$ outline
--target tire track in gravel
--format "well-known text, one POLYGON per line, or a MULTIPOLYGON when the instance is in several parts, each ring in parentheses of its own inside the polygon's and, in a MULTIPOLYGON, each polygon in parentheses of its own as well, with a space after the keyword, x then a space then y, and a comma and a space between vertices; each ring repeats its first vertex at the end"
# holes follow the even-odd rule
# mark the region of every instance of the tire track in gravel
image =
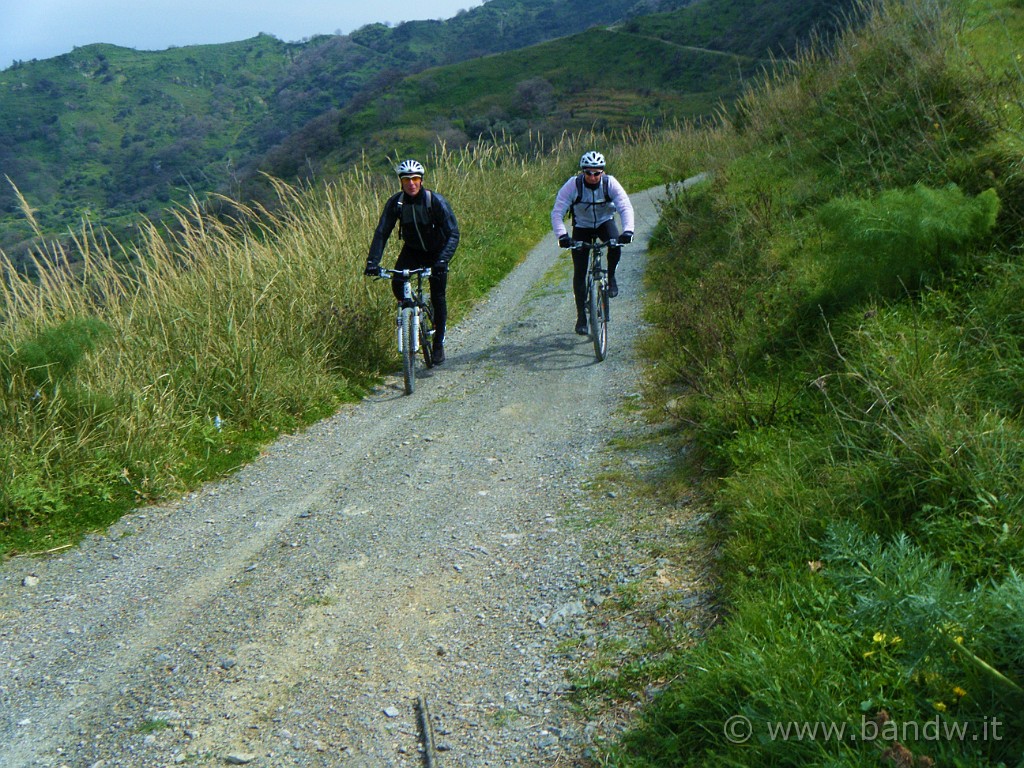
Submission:
POLYGON ((448 363, 423 376, 413 397, 403 397, 399 378, 388 379, 372 396, 299 434, 281 438, 255 463, 175 504, 137 512, 75 549, 45 560, 15 559, 0 568, 0 766, 103 766, 222 765, 228 756, 274 766, 420 766, 413 700, 429 695, 447 766, 546 765, 565 747, 564 671, 557 658, 559 609, 579 606, 582 588, 604 564, 587 560, 586 536, 559 521, 613 430, 617 406, 640 385, 634 350, 644 252, 662 189, 634 194, 638 236, 619 265, 621 296, 614 301, 608 360, 597 365, 590 340, 574 335, 569 259, 545 240, 449 337, 448 363), (38 587, 21 586, 28 571, 39 577, 38 587))

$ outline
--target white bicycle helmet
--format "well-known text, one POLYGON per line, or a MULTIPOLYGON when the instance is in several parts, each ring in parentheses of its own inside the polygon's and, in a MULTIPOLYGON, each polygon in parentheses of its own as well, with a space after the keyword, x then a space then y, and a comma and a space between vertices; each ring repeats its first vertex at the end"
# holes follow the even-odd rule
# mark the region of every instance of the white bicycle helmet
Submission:
POLYGON ((400 178, 415 176, 424 176, 424 166, 419 162, 413 159, 408 159, 403 161, 397 166, 396 171, 400 178))
POLYGON ((605 157, 601 153, 594 151, 589 151, 582 155, 579 164, 580 168, 605 168, 605 157))

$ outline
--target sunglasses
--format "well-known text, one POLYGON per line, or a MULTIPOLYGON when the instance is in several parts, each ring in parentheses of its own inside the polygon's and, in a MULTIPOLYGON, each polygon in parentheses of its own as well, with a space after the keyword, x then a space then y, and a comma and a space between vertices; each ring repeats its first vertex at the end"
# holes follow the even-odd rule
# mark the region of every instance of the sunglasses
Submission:
POLYGON ((417 175, 415 176, 402 176, 401 178, 404 180, 410 180, 421 181, 422 177, 417 175))
POLYGON ((584 174, 589 177, 598 177, 602 175, 604 171, 598 170, 584 170, 584 174))

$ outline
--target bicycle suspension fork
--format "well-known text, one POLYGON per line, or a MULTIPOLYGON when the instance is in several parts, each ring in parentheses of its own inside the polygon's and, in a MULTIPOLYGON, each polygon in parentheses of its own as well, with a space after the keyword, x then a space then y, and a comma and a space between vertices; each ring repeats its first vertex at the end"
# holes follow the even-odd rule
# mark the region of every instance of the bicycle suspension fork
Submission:
POLYGON ((396 324, 398 347, 399 352, 404 352, 406 340, 404 324, 405 308, 411 308, 410 316, 411 322, 411 332, 408 339, 412 346, 412 351, 417 353, 419 346, 420 309, 415 303, 411 286, 411 281, 405 280, 403 287, 403 299, 398 308, 396 324))

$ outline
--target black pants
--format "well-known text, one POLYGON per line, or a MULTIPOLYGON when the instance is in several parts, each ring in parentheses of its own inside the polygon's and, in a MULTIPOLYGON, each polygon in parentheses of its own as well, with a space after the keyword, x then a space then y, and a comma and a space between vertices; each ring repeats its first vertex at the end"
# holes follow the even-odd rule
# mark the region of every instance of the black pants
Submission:
MULTIPOLYGON (((435 343, 443 343, 445 336, 447 313, 446 293, 447 273, 439 275, 433 273, 429 279, 430 300, 433 308, 433 316, 435 332, 435 343)), ((403 246, 394 266, 395 270, 413 269, 432 267, 436 260, 436 255, 403 246)), ((396 278, 392 279, 392 290, 397 300, 401 301, 403 296, 401 279, 396 278)))
MULTIPOLYGON (((582 249, 572 249, 573 267, 573 291, 578 315, 582 316, 585 312, 586 294, 586 277, 589 264, 589 252, 582 249)), ((572 240, 592 243, 599 240, 604 241, 618 237, 619 232, 613 220, 602 224, 597 228, 573 228, 572 235, 572 240)), ((607 251, 608 261, 607 267, 609 276, 613 277, 621 256, 621 247, 609 247, 607 251)))

